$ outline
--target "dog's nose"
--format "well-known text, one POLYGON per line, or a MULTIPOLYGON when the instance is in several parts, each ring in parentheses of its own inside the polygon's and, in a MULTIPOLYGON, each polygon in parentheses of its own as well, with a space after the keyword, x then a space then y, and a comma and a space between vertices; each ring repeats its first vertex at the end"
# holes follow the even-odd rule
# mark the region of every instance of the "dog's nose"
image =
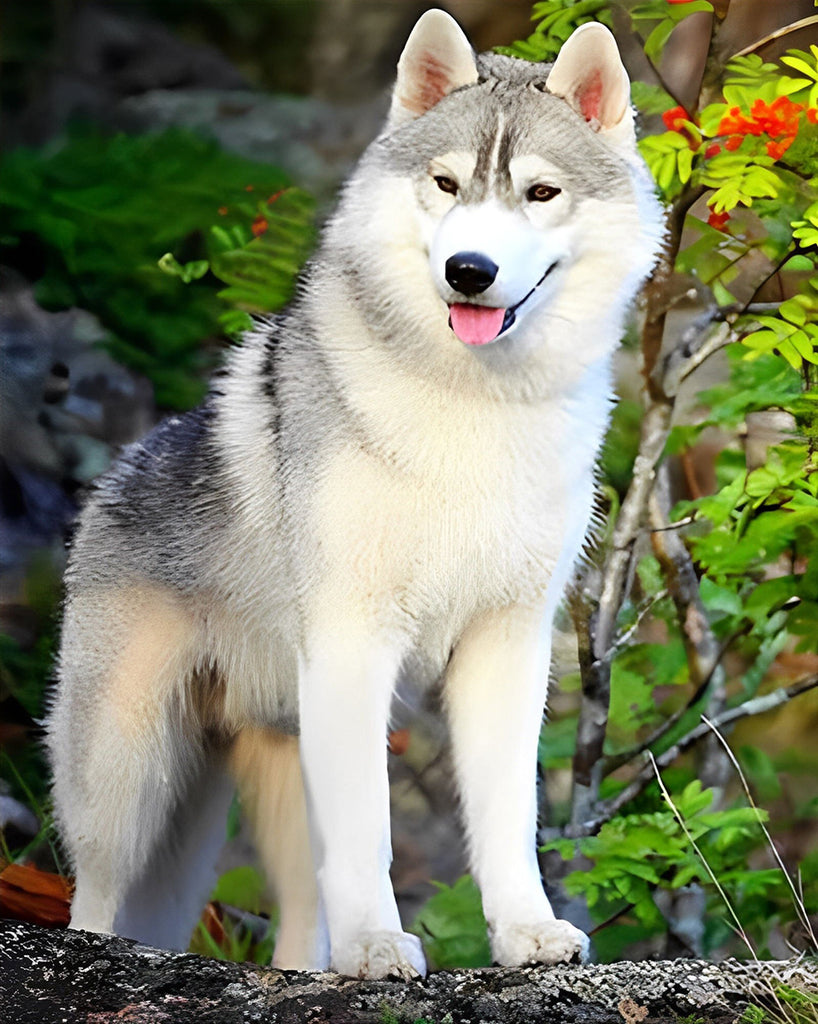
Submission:
POLYGON ((488 289, 495 280, 499 268, 495 263, 483 254, 475 252, 459 252, 447 259, 445 266, 445 276, 447 281, 453 289, 465 295, 476 295, 488 289))

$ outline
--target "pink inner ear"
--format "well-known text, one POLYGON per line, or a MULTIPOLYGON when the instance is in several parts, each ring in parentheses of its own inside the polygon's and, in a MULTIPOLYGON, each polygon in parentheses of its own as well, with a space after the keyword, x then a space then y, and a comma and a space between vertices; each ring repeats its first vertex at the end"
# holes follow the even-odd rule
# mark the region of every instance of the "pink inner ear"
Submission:
POLYGON ((577 96, 581 111, 587 121, 600 120, 603 91, 603 81, 601 71, 597 70, 589 77, 578 91, 577 96))
POLYGON ((449 69, 440 61, 427 51, 418 61, 414 69, 415 80, 412 95, 406 98, 406 105, 411 112, 418 116, 435 106, 451 89, 449 69))

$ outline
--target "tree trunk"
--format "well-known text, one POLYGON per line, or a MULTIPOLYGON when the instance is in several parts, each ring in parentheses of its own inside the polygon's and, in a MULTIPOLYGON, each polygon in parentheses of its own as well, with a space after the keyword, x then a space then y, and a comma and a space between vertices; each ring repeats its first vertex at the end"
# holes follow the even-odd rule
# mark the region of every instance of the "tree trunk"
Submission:
POLYGON ((0 1020, 5 1024, 107 1024, 114 1021, 135 1024, 235 1024, 253 1022, 344 1024, 427 1021, 436 1024, 537 1024, 675 1024, 681 1020, 706 1024, 734 1024, 749 1003, 769 1003, 769 981, 785 978, 800 988, 818 987, 818 972, 807 963, 711 963, 687 960, 590 966, 494 968, 440 972, 412 982, 351 980, 327 973, 286 972, 153 949, 116 937, 44 928, 16 921, 0 921, 0 1020))

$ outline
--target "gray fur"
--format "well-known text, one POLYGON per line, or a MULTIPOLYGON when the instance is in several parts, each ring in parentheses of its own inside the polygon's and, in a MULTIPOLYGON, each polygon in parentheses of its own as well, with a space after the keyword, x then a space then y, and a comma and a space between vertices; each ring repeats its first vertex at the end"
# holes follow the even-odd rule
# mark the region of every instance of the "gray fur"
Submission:
MULTIPOLYGON (((463 664, 481 672, 480 636, 521 636, 520 674, 534 672, 543 630, 532 632, 535 611, 548 623, 591 518, 594 458, 606 423, 610 356, 628 303, 650 265, 661 223, 629 137, 612 141, 593 131, 569 104, 542 89, 550 68, 484 54, 476 83, 452 91, 420 116, 386 128, 364 154, 287 311, 262 323, 232 352, 202 408, 163 422, 100 478, 80 519, 69 566, 58 685, 48 725, 57 818, 79 877, 72 924, 102 930, 118 925, 156 942, 182 942, 197 899, 180 894, 180 920, 164 928, 159 910, 133 904, 176 820, 186 820, 204 848, 214 833, 190 787, 221 788, 208 765, 226 763, 249 793, 263 854, 288 908, 281 946, 298 966, 326 966, 328 953, 311 859, 317 860, 335 968, 368 976, 423 971, 417 941, 399 931, 388 878, 388 824, 382 821, 386 722, 392 689, 399 676, 425 687, 453 677, 449 706, 469 837, 481 870, 495 956, 503 962, 566 959, 588 945, 573 926, 553 920, 536 876, 531 875, 529 802, 498 800, 519 810, 507 826, 534 910, 521 924, 494 911, 506 876, 480 848, 482 766, 472 758, 473 732, 459 729, 463 664), (493 241, 510 252, 509 231, 544 264, 509 259, 511 299, 524 305, 518 324, 491 344, 462 343, 447 326, 447 305, 462 301, 435 282, 425 224, 446 222, 429 164, 455 150, 474 155, 475 170, 458 197, 455 212, 505 218, 493 241), (549 234, 514 191, 512 164, 534 154, 556 168, 571 195, 549 234), (345 751, 371 757, 357 778, 362 793, 326 794, 345 769, 345 751), (320 709, 347 694, 336 710, 356 735, 333 740, 320 709), (310 851, 297 742, 281 738, 298 728, 314 833, 310 851), (275 857, 301 867, 290 902, 275 857), (351 894, 343 872, 348 858, 368 881, 351 894), (356 714, 359 693, 369 693, 376 717, 356 714), (563 243, 580 223, 592 225, 581 242, 563 243), (351 827, 347 852, 335 849, 336 835, 351 827), (288 830, 285 813, 295 807, 300 824, 288 830), (370 847, 352 853, 362 834, 370 847)), ((526 743, 505 750, 524 786, 536 755, 536 717, 542 706, 539 675, 527 686, 526 743)), ((193 869, 189 889, 197 895, 208 872, 204 863, 193 869)), ((180 855, 165 860, 169 880, 182 879, 180 855)), ((490 687, 479 691, 492 727, 490 687)))

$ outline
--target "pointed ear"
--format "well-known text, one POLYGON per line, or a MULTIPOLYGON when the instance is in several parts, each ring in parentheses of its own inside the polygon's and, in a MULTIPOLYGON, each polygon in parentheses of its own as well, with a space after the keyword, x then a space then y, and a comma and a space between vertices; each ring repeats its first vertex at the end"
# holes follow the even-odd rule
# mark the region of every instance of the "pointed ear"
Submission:
POLYGON ((583 117, 595 131, 607 131, 618 128, 624 120, 631 121, 630 100, 630 84, 613 35, 603 24, 587 23, 576 29, 561 49, 546 82, 546 90, 566 100, 573 109, 583 117))
POLYGON ((423 14, 410 34, 398 64, 398 73, 388 123, 393 126, 419 117, 456 88, 474 83, 479 79, 473 51, 465 35, 451 16, 441 10, 433 9, 423 14))

